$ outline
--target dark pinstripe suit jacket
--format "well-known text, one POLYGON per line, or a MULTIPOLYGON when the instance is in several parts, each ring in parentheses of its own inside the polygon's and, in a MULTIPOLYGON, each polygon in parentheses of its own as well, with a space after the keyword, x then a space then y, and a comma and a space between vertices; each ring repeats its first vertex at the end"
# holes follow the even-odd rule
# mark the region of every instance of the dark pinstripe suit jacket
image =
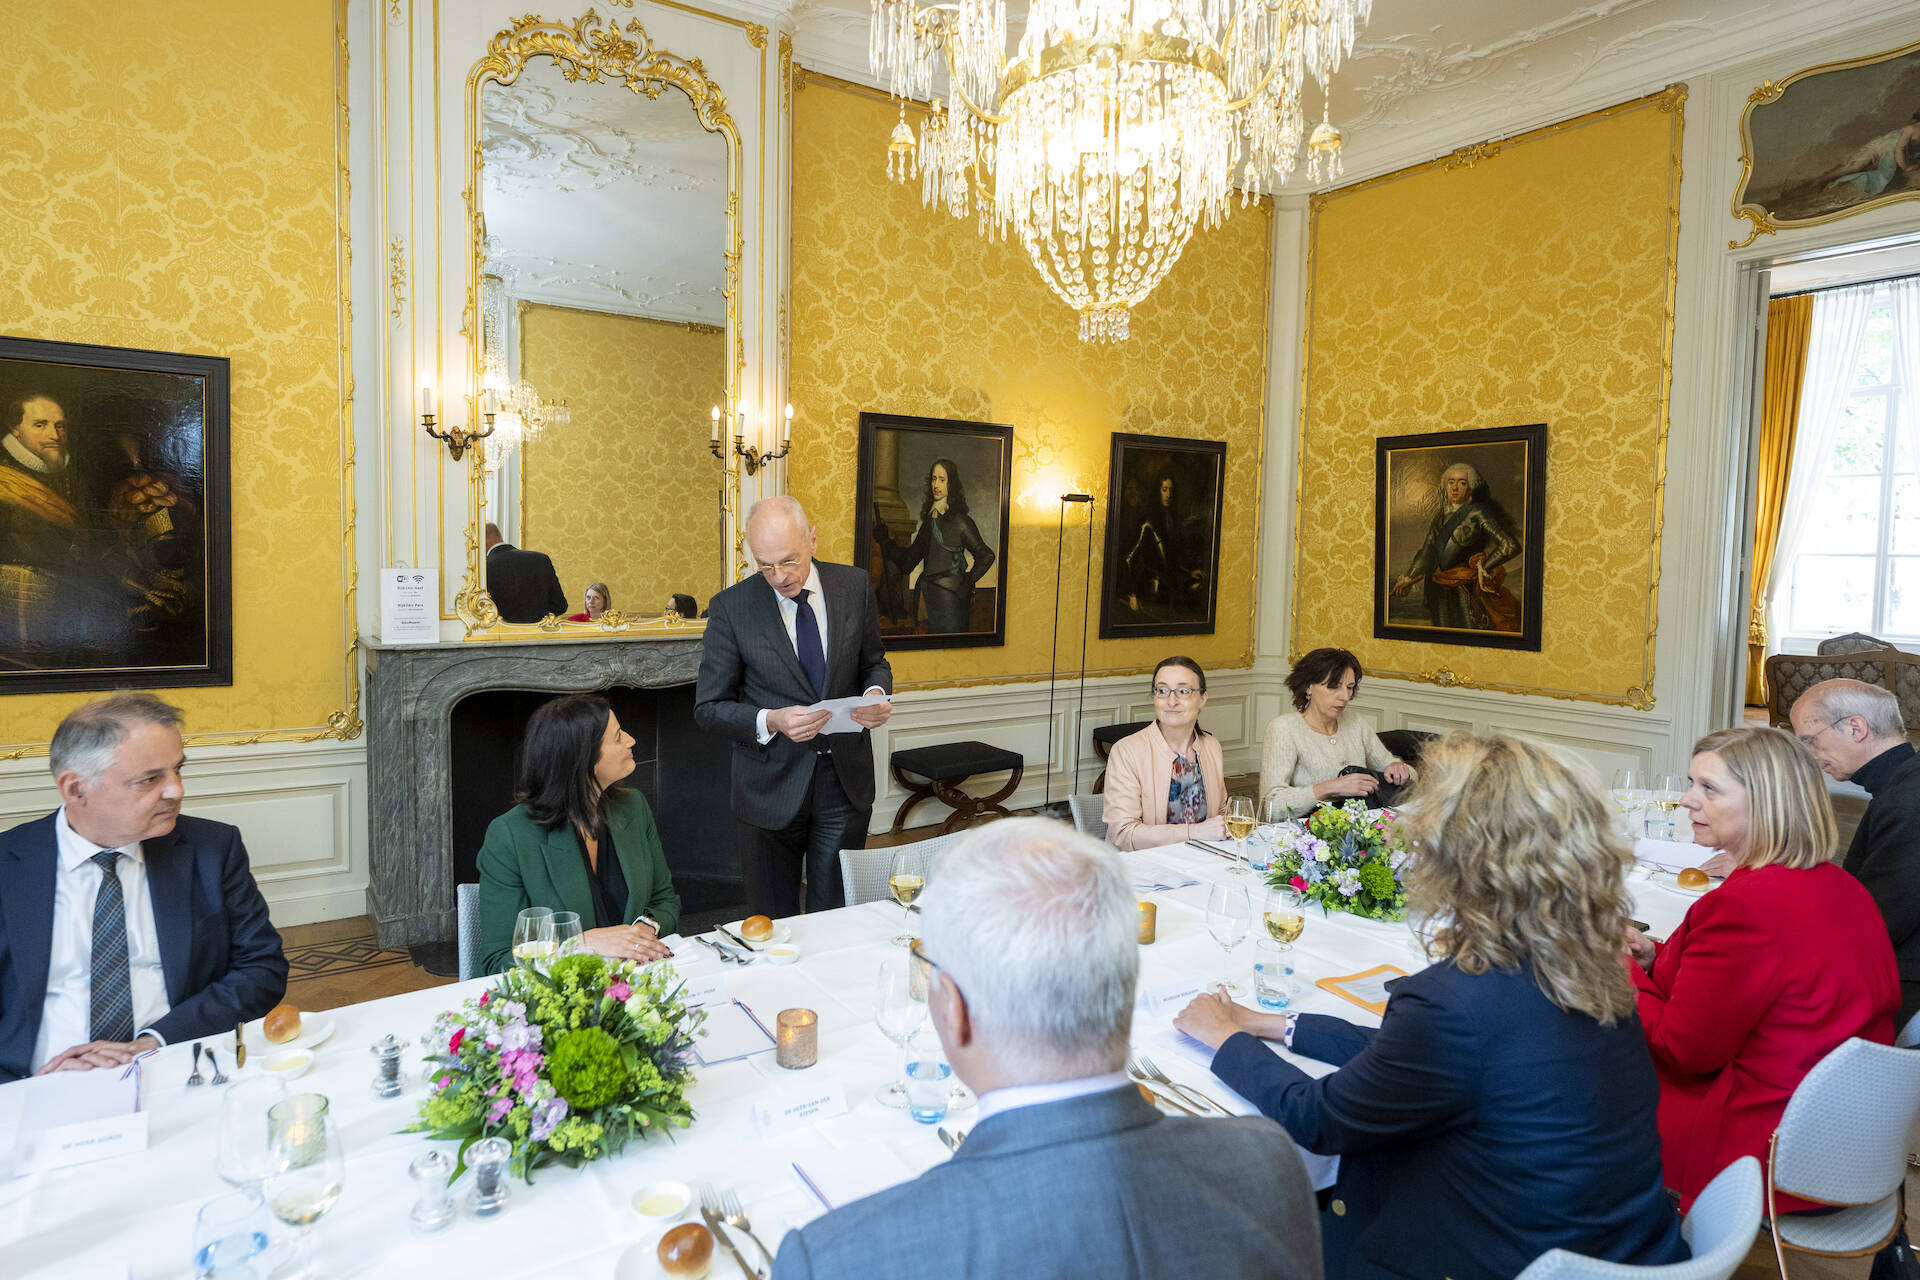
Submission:
MULTIPOLYGON (((758 573, 725 589, 711 600, 696 691, 694 718, 700 727, 733 740, 731 806, 739 820, 764 829, 783 828, 796 814, 811 781, 815 745, 795 743, 779 733, 763 746, 754 739, 758 711, 812 703, 823 698, 852 697, 875 685, 891 693, 892 675, 880 635, 877 610, 867 575, 858 568, 815 560, 827 614, 827 689, 816 696, 788 637, 773 587, 758 573)), ((837 775, 851 803, 870 809, 876 792, 870 734, 827 735, 837 775)))

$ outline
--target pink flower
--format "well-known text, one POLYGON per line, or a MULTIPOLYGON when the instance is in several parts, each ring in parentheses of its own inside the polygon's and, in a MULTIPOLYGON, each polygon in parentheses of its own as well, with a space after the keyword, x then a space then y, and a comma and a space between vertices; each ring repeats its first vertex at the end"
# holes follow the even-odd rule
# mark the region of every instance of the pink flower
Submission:
POLYGON ((623 1002, 630 998, 632 991, 630 986, 623 981, 616 981, 607 988, 607 995, 616 1002, 623 1002))
POLYGON ((1291 887, 1297 891, 1304 891, 1309 888, 1309 883, 1304 877, 1298 876, 1293 876, 1289 882, 1291 887))
POLYGON ((484 1006, 489 1003, 490 997, 490 992, 483 992, 479 998, 478 1003, 484 1006))
POLYGON ((497 1124, 511 1111, 514 1104, 511 1099, 503 1097, 496 1101, 490 1110, 488 1120, 489 1124, 497 1124))
POLYGON ((451 1038, 448 1050, 449 1054, 457 1054, 467 1030, 464 1026, 456 1030, 451 1038))

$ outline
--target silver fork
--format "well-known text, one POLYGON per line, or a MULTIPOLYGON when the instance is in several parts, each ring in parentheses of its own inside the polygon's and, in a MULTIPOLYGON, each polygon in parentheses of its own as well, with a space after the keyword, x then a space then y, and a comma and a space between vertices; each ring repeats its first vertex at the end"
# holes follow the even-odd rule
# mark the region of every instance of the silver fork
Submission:
POLYGON ((218 1086, 228 1083, 228 1078, 219 1067, 213 1050, 209 1049, 204 1053, 213 1071, 211 1085, 218 1086))
POLYGON ((193 1071, 186 1082, 187 1086, 200 1086, 205 1084, 205 1080, 201 1074, 198 1062, 202 1052, 201 1042, 195 1042, 193 1046, 193 1071))
POLYGON ((720 1202, 711 1184, 701 1184, 698 1192, 702 1217, 709 1229, 725 1247, 748 1280, 760 1280, 758 1272, 748 1264, 733 1242, 730 1234, 722 1232, 720 1228, 725 1220, 721 1214, 720 1202))
POLYGON ((741 1201, 736 1192, 728 1189, 722 1196, 723 1217, 727 1223, 743 1232, 766 1260, 770 1269, 773 1263, 773 1257, 766 1247, 753 1232, 741 1201))
POLYGON ((1231 1114, 1203 1093, 1175 1081, 1159 1070, 1152 1060, 1142 1055, 1135 1054, 1130 1056, 1130 1063, 1138 1073, 1186 1098, 1190 1101, 1223 1116, 1231 1114))

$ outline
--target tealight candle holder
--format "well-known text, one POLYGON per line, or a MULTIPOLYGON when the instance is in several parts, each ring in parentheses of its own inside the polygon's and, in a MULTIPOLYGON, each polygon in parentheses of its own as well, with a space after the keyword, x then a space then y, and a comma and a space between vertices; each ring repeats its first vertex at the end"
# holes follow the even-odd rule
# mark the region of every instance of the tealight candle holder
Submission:
POLYGON ((491 1217, 499 1213, 509 1197, 505 1175, 507 1162, 511 1154, 510 1144, 504 1138, 493 1136, 478 1142, 468 1152, 468 1163, 474 1175, 473 1189, 469 1201, 472 1215, 477 1218, 491 1217))
POLYGON ((398 1098, 404 1090, 401 1075, 401 1056, 404 1046, 394 1035, 388 1034, 381 1040, 371 1045, 369 1051, 377 1060, 377 1073, 372 1085, 374 1096, 383 1099, 398 1098))
POLYGON ((814 1011, 803 1009, 788 1009, 778 1013, 776 1027, 776 1062, 779 1067, 790 1069, 805 1069, 817 1063, 817 1040, 818 1016, 814 1011))
POLYGON ((1151 901, 1141 900, 1138 904, 1138 943, 1144 945, 1154 943, 1156 939, 1157 919, 1157 905, 1151 901))
POLYGON ((422 1233, 437 1232, 452 1223, 455 1212, 449 1185, 452 1163, 446 1154, 433 1149, 415 1159, 409 1166, 409 1174, 419 1187, 419 1196, 410 1214, 410 1220, 414 1229, 422 1233))

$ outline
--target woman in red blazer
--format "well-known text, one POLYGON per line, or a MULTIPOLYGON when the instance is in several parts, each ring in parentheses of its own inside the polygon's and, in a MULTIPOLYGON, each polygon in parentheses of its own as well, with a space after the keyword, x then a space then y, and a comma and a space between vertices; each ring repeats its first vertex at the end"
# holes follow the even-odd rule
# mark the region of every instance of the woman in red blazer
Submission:
MULTIPOLYGON (((1769 1141, 1796 1086, 1814 1065, 1849 1037, 1891 1044, 1901 994, 1892 948, 1871 896, 1837 864, 1837 828, 1820 771, 1806 749, 1781 729, 1740 727, 1710 733, 1695 744, 1684 807, 1691 813, 1695 842, 1729 852, 1737 866, 1721 886, 1704 895, 1663 945, 1629 930, 1639 1014, 1662 1084, 1659 1118, 1666 1183, 1680 1195, 1683 1212, 1715 1174, 1743 1154, 1767 1161, 1769 1141)), ((1807 1201, 1781 1195, 1782 1211, 1815 1207, 1807 1201)))

